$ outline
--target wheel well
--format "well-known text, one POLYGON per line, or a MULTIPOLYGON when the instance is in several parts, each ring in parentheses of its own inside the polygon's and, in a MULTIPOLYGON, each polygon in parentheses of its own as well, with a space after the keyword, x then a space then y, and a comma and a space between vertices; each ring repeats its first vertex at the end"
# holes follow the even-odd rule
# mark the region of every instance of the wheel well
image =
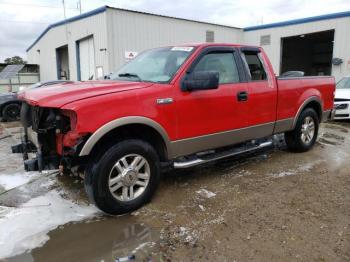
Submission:
POLYGON ((7 102, 6 102, 0 105, 0 116, 2 116, 2 112, 5 106, 9 105, 10 104, 18 104, 20 107, 22 103, 19 101, 9 101, 7 102))
POLYGON ((90 154, 91 155, 98 158, 110 147, 115 144, 119 141, 126 139, 139 139, 147 142, 153 146, 157 152, 161 161, 167 161, 167 150, 165 142, 160 134, 153 128, 149 126, 142 124, 128 124, 114 129, 105 134, 94 146, 90 154))
POLYGON ((322 108, 319 102, 317 101, 312 101, 310 102, 305 106, 303 110, 307 109, 305 108, 310 108, 314 109, 318 116, 319 122, 323 121, 322 120, 322 108))

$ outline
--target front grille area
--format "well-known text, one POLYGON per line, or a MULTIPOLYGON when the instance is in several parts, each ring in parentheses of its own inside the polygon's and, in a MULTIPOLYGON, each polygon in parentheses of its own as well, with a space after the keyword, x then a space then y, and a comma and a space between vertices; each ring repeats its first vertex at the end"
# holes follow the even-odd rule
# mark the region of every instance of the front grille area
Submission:
POLYGON ((27 169, 30 170, 34 170, 57 169, 62 160, 67 163, 73 161, 73 157, 72 156, 74 152, 69 148, 65 151, 63 144, 64 135, 71 130, 71 117, 75 117, 74 112, 65 110, 61 111, 61 109, 36 106, 32 106, 24 101, 22 104, 21 113, 21 121, 25 131, 23 138, 24 145, 32 145, 33 148, 30 148, 30 152, 36 152, 36 158, 30 159, 36 161, 33 167, 27 169))
MULTIPOLYGON (((56 135, 55 131, 56 121, 56 115, 54 109, 46 108, 37 106, 33 106, 23 101, 21 111, 21 122, 24 128, 34 131, 37 135, 37 140, 36 142, 40 147, 42 151, 43 157, 49 156, 56 153, 56 135)), ((30 138, 30 136, 27 137, 30 138)))
POLYGON ((345 117, 343 118, 348 117, 349 117, 349 114, 335 114, 335 117, 343 117, 341 118, 345 117))
POLYGON ((348 109, 349 105, 350 104, 339 104, 335 105, 335 107, 337 110, 341 110, 348 109))
POLYGON ((50 111, 50 109, 36 106, 32 106, 25 102, 22 103, 21 114, 21 122, 24 127, 32 127, 32 129, 36 132, 40 133, 40 129, 45 128, 46 123, 47 125, 47 120, 49 120, 47 117, 50 111))

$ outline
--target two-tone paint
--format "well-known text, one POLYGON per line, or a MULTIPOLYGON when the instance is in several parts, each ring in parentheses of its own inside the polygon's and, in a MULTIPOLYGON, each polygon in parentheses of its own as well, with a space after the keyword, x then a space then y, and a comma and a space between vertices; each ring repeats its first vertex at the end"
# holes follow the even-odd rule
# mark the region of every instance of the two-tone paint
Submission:
POLYGON ((114 129, 132 124, 139 124, 147 126, 155 130, 162 138, 166 147, 167 158, 171 159, 201 151, 268 136, 294 129, 298 116, 305 107, 312 106, 318 113, 320 120, 327 118, 333 107, 335 85, 333 77, 312 77, 279 79, 275 76, 270 62, 261 48, 227 44, 199 44, 194 46, 195 50, 168 84, 119 81, 93 81, 70 84, 61 88, 53 87, 46 88, 44 92, 37 90, 32 90, 24 95, 29 104, 45 107, 52 107, 75 112, 76 117, 73 129, 64 135, 63 146, 71 146, 82 136, 89 136, 81 150, 79 156, 86 156, 90 154, 97 142, 114 129), (239 83, 225 84, 220 85, 218 89, 191 91, 182 91, 181 86, 182 81, 190 67, 202 53, 208 49, 227 48, 232 49, 239 63, 245 64, 240 52, 245 48, 257 48, 268 76, 265 81, 251 81, 245 71, 239 83), (248 101, 237 101, 237 93, 244 91, 248 93, 248 101))

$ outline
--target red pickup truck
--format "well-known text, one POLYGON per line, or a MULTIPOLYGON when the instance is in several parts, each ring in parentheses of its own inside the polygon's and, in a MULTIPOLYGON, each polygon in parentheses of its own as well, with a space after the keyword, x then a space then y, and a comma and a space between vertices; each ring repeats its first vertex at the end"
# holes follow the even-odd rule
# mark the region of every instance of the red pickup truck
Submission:
POLYGON ((152 49, 144 52, 109 76, 110 80, 81 82, 26 91, 23 97, 24 101, 21 113, 21 121, 25 128, 24 142, 11 148, 14 153, 24 153, 25 170, 59 169, 63 172, 74 169, 85 173, 85 185, 88 196, 102 210, 111 214, 121 214, 135 210, 150 200, 158 184, 161 169, 166 167, 185 168, 264 147, 271 145, 271 135, 284 133, 287 146, 293 151, 302 152, 309 150, 314 144, 318 133, 319 123, 332 117, 335 86, 334 77, 319 77, 277 78, 264 51, 258 47, 227 44, 192 44, 152 49), (36 152, 36 158, 28 159, 28 152, 36 152))

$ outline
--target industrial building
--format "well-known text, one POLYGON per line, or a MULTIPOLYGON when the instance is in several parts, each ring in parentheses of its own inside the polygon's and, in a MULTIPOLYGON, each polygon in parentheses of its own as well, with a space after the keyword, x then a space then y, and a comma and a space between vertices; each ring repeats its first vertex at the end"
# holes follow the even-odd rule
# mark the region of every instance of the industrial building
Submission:
POLYGON ((84 14, 50 25, 34 42, 27 50, 29 63, 40 65, 40 79, 44 81, 56 79, 84 80, 100 78, 112 72, 141 51, 154 47, 195 42, 227 42, 262 46, 269 56, 277 75, 286 71, 295 70, 304 71, 306 75, 333 75, 338 79, 346 75, 350 75, 350 48, 348 48, 350 41, 350 12, 345 12, 245 28, 240 28, 147 13, 104 6, 84 14))
POLYGON ((146 49, 162 46, 193 42, 217 41, 234 43, 242 41, 242 30, 238 28, 194 21, 115 8, 105 6, 103 7, 49 26, 27 50, 28 62, 39 64, 41 80, 63 79, 82 80, 95 79, 108 74, 123 64, 134 55, 146 49))
POLYGON ((269 56, 277 75, 287 71, 294 70, 304 71, 308 75, 333 75, 338 80, 342 77, 350 74, 350 12, 337 13, 289 21, 244 28, 244 43, 262 46, 269 56))

